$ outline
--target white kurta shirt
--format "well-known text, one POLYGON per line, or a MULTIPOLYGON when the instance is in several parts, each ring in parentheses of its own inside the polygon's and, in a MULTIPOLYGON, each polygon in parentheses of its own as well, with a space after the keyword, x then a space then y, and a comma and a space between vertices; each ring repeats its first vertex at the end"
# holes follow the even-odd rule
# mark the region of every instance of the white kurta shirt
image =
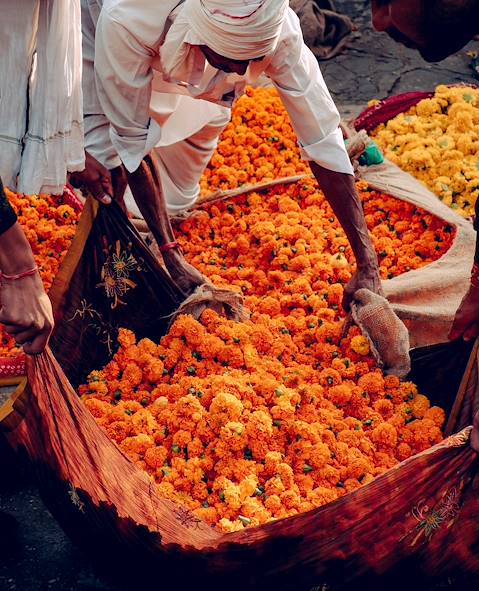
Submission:
POLYGON ((0 174, 5 185, 15 191, 28 194, 43 192, 58 194, 63 193, 67 172, 80 171, 84 169, 84 156, 81 83, 82 69, 80 14, 80 0, 18 0, 3 3, 0 25, 0 174))
MULTIPOLYGON (((214 115, 205 102, 223 106, 231 106, 235 98, 241 95, 246 84, 253 84, 263 74, 269 77, 277 89, 290 117, 299 142, 303 158, 316 162, 323 167, 334 171, 354 174, 339 127, 340 117, 324 81, 316 59, 304 43, 298 17, 290 8, 284 24, 280 39, 274 52, 258 62, 251 62, 245 75, 229 74, 214 69, 205 61, 204 72, 194 72, 192 79, 180 84, 165 82, 162 74, 159 53, 167 28, 181 9, 182 0, 83 0, 83 9, 88 11, 90 25, 84 21, 84 34, 95 35, 95 82, 86 80, 90 74, 85 72, 84 93, 91 95, 85 99, 85 116, 104 114, 111 125, 109 139, 103 132, 103 138, 98 134, 97 143, 103 143, 105 155, 113 147, 129 171, 135 170, 145 155, 156 145, 169 144, 187 137, 203 126, 214 115), (181 95, 194 99, 193 108, 177 116, 178 99, 181 95), (149 117, 152 98, 156 108, 163 109, 165 117, 149 117), (97 17, 96 34, 92 30, 97 17)), ((88 48, 84 46, 84 52, 88 55, 88 48)), ((86 122, 87 135, 90 128, 86 122)))

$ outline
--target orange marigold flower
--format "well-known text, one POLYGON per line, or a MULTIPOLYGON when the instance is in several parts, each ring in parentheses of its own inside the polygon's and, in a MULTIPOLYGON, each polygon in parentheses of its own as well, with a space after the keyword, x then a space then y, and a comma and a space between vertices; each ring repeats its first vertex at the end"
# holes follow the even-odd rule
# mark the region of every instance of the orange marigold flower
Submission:
POLYGON ((388 423, 381 423, 372 430, 371 434, 371 438, 373 442, 380 446, 383 446, 387 448, 392 448, 396 446, 398 437, 396 428, 392 425, 388 423))
POLYGON ((445 421, 446 417, 445 412, 442 408, 435 406, 428 409, 425 413, 424 418, 430 420, 434 423, 436 427, 441 428, 444 426, 445 421))
POLYGON ((126 349, 128 347, 136 344, 136 337, 134 333, 130 330, 122 328, 120 328, 118 335, 118 341, 121 347, 126 349))
POLYGON ((362 335, 357 335, 359 336, 354 336, 351 340, 351 347, 354 351, 360 355, 368 355, 370 352, 370 348, 368 339, 362 335))

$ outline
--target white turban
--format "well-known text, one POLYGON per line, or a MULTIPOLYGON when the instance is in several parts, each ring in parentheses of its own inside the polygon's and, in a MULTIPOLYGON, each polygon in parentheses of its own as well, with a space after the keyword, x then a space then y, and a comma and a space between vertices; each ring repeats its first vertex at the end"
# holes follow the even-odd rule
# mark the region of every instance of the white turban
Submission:
POLYGON ((185 0, 174 22, 168 32, 160 52, 163 70, 167 78, 186 81, 196 68, 200 67, 197 49, 192 46, 205 45, 220 55, 235 60, 249 60, 264 56, 272 52, 276 47, 289 6, 289 0, 185 0))

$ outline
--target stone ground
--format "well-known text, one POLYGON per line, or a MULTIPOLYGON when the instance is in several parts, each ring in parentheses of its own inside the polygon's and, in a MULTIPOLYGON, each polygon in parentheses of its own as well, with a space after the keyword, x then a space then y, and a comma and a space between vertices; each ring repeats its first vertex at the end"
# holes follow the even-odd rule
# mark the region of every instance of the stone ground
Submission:
POLYGON ((370 18, 369 1, 353 0, 335 0, 338 11, 348 14, 358 28, 346 51, 330 61, 321 63, 322 72, 335 101, 340 105, 363 105, 373 98, 381 98, 407 91, 425 91, 433 89, 437 84, 443 83, 474 82, 473 72, 469 65, 471 61, 466 52, 470 50, 478 49, 479 44, 474 42, 457 54, 438 64, 428 64, 415 51, 399 45, 384 34, 377 33, 372 29, 370 18))
MULTIPOLYGON (((72 545, 45 509, 27 475, 18 472, 14 463, 8 464, 3 457, 0 463, 0 591, 113 591, 95 578, 89 563, 83 554, 72 545), (8 519, 7 515, 12 516, 15 520, 8 519)), ((470 60, 465 50, 439 64, 427 64, 413 51, 399 46, 384 35, 375 33, 370 26, 369 2, 350 0, 336 0, 337 9, 352 17, 358 29, 346 50, 334 59, 321 65, 325 79, 336 101, 345 115, 355 115, 368 100, 412 90, 428 90, 440 83, 473 82, 470 60)), ((445 583, 441 588, 465 590, 465 586, 445 583)), ((477 44, 473 43, 466 49, 475 49, 477 44)))

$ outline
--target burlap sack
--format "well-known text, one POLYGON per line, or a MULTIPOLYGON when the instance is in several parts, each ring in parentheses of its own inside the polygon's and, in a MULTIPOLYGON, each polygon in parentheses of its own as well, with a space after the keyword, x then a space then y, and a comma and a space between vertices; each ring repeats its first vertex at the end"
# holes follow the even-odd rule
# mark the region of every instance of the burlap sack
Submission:
POLYGON ((318 60, 327 60, 333 58, 344 49, 347 44, 354 29, 354 25, 348 16, 336 12, 334 4, 331 0, 290 0, 290 5, 299 17, 305 42, 318 60))
POLYGON ((445 205, 422 184, 387 160, 385 164, 360 170, 362 177, 374 188, 415 205, 453 225, 456 229, 456 235, 450 250, 438 260, 422 268, 405 273, 382 283, 385 295, 395 311, 408 328, 411 348, 419 347, 447 341, 448 333, 456 311, 469 286, 469 277, 474 255, 476 234, 470 221, 463 218, 445 205))
POLYGON ((403 322, 399 319, 386 299, 366 289, 360 289, 355 292, 351 307, 351 313, 354 321, 361 329, 363 333, 369 340, 372 352, 378 363, 384 370, 384 374, 393 374, 404 379, 409 373, 411 368, 409 353, 410 348, 408 331, 403 322))

